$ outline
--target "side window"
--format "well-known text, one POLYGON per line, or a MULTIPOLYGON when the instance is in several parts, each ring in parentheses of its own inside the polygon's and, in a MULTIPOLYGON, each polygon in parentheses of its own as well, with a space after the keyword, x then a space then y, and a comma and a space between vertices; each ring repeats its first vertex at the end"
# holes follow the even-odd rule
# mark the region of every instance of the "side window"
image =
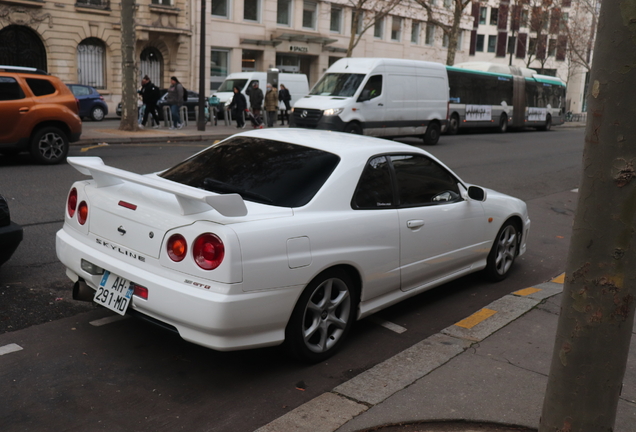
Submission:
POLYGON ((429 158, 419 155, 394 155, 391 159, 396 175, 399 198, 399 205, 403 207, 409 207, 440 204, 462 200, 456 178, 444 168, 429 158))
POLYGON ((20 86, 17 81, 13 78, 9 77, 0 77, 0 101, 16 100, 23 99, 25 96, 20 86))
POLYGON ((381 156, 371 159, 365 168, 361 176, 352 201, 352 205, 354 209, 375 209, 388 208, 393 206, 393 198, 391 177, 389 164, 385 156, 381 156))
POLYGON ((365 100, 370 100, 381 95, 382 93, 382 75, 376 75, 369 78, 369 79, 365 85, 361 94, 360 99, 365 100))
POLYGON ((55 87, 51 84, 51 82, 47 80, 31 78, 27 78, 26 81, 29 87, 35 96, 43 96, 47 95, 54 94, 56 91, 55 87))

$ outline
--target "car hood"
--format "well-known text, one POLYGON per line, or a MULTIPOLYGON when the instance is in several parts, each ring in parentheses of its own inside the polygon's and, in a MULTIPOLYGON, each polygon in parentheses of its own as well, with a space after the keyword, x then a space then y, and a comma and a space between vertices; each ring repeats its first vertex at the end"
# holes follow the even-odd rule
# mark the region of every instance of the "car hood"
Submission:
POLYGON ((321 110, 330 109, 335 109, 343 107, 350 103, 352 97, 320 96, 316 96, 312 95, 310 96, 306 96, 298 100, 294 105, 294 109, 317 109, 321 110))

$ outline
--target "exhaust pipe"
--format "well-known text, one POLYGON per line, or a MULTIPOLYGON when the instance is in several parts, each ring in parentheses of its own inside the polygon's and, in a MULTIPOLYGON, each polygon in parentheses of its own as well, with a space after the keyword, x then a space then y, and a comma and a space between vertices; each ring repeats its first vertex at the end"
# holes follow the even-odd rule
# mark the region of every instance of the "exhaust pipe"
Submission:
POLYGON ((92 302, 94 297, 95 292, 86 284, 84 280, 80 278, 73 286, 73 300, 92 302))

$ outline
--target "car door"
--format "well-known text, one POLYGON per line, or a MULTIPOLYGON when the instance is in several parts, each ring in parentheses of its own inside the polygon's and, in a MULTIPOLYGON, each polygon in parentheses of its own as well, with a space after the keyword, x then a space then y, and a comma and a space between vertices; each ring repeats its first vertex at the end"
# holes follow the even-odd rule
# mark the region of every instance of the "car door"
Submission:
POLYGON ((30 131, 30 123, 29 119, 34 102, 32 98, 25 94, 16 78, 8 76, 2 76, 0 79, 0 114, 0 143, 17 143, 20 138, 24 138, 24 131, 30 131))
POLYGON ((364 120, 363 131, 364 135, 379 136, 384 136, 385 132, 385 96, 383 90, 383 76, 380 74, 370 76, 356 102, 358 102, 354 108, 362 111, 364 120))
POLYGON ((401 289, 405 291, 413 289, 446 276, 469 268, 479 257, 483 257, 483 245, 486 222, 481 202, 462 198, 462 186, 452 173, 431 158, 423 155, 404 154, 390 156, 397 185, 400 243, 400 261, 401 289))

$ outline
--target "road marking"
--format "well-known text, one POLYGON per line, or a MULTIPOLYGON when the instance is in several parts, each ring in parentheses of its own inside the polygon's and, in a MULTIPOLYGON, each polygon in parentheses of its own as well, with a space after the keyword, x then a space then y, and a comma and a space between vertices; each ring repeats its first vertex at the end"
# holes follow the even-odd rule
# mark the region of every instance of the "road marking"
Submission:
POLYGON ((93 321, 89 322, 92 325, 97 327, 101 326, 129 318, 126 316, 110 316, 112 317, 107 317, 93 321))
POLYGON ((578 193, 579 189, 578 188, 574 188, 576 189, 571 190, 571 192, 578 193))
POLYGON ((22 347, 14 343, 0 347, 0 356, 3 355, 19 351, 23 349, 22 347))
POLYGON ((565 273, 563 273, 552 280, 551 282, 562 284, 564 283, 565 275, 565 273))
POLYGON ((533 294, 540 291, 542 289, 530 287, 532 288, 528 288, 513 292, 513 294, 521 296, 525 296, 533 294))
POLYGON ((485 308, 456 323, 455 322, 455 326, 461 327, 463 328, 470 329, 498 312, 490 309, 485 308))
POLYGON ((403 333, 408 330, 407 329, 396 324, 382 319, 382 318, 376 316, 372 316, 368 318, 370 321, 375 323, 386 328, 399 334, 403 333))

